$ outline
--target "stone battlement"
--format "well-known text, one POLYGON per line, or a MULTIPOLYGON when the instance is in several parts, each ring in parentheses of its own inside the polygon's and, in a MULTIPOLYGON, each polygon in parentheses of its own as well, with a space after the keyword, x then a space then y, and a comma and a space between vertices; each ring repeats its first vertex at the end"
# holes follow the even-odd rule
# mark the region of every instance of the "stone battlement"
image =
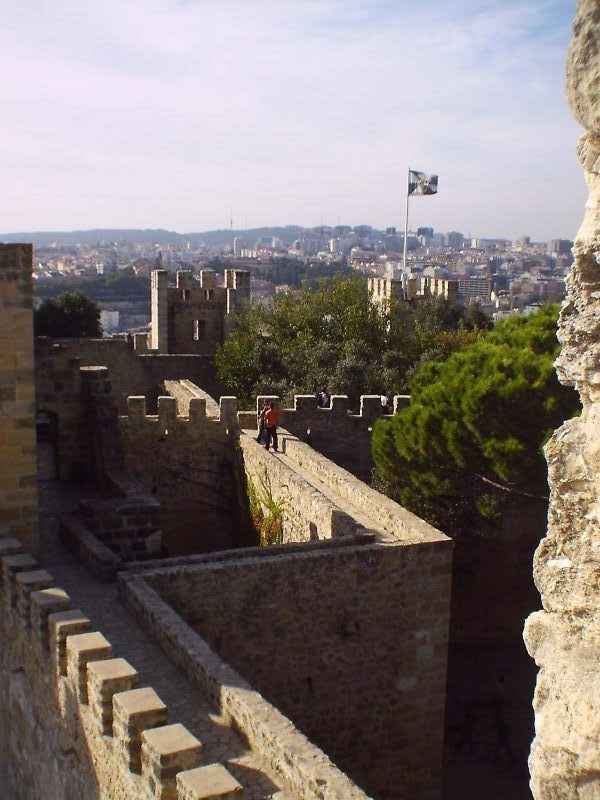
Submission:
MULTIPOLYGON (((25 552, 17 539, 0 538, 0 561, 2 568, 0 587, 2 649, 1 668, 13 672, 11 699, 4 698, 3 706, 14 713, 15 698, 22 693, 35 705, 48 726, 56 728, 56 740, 64 750, 70 744, 80 763, 79 775, 63 775, 63 781, 85 782, 87 761, 93 763, 95 784, 102 796, 127 800, 142 798, 161 800, 206 800, 210 798, 243 797, 242 788, 222 764, 203 764, 202 743, 180 723, 168 724, 168 708, 151 686, 144 686, 141 674, 126 660, 116 655, 110 642, 96 629, 82 610, 75 608, 68 594, 54 585, 53 577, 25 552)), ((28 771, 12 797, 38 797, 36 775, 28 771)), ((27 742, 11 738, 11 746, 21 749, 27 742)), ((82 789, 76 796, 90 796, 82 789)))
POLYGON ((206 410, 206 399, 194 396, 189 400, 187 416, 179 415, 177 398, 169 396, 158 397, 158 414, 147 414, 147 400, 145 396, 128 396, 127 401, 127 414, 119 418, 122 429, 132 436, 141 431, 154 431, 158 436, 185 435, 193 437, 209 434, 226 435, 231 427, 232 431, 237 425, 237 397, 220 397, 219 414, 218 418, 208 416, 206 410))
MULTIPOLYGON (((382 407, 380 395, 361 395, 358 414, 352 411, 349 398, 344 395, 333 395, 329 407, 324 408, 318 407, 316 395, 295 395, 293 408, 281 408, 280 426, 298 437, 326 456, 363 480, 370 480, 373 464, 371 454, 371 436, 374 423, 381 417, 388 419, 410 403, 410 395, 394 395, 392 409, 382 407)), ((264 402, 273 399, 279 402, 280 398, 276 396, 258 396, 257 401, 257 411, 241 411, 238 415, 240 429, 257 430, 257 415, 264 402)))

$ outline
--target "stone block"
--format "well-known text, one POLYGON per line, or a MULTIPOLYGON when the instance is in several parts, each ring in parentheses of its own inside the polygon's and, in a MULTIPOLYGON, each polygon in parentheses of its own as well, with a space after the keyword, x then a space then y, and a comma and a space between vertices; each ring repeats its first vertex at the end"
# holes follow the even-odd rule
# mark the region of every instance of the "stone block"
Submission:
POLYGON ((30 627, 30 598, 32 592, 37 591, 51 587, 54 582, 53 576, 45 570, 39 569, 30 571, 21 571, 15 575, 15 591, 16 607, 18 612, 26 627, 30 627))
POLYGON ((177 776, 178 800, 240 800, 243 796, 243 788, 222 764, 212 764, 207 766, 181 772, 177 776))
POLYGON ((139 682, 139 674, 124 658, 113 658, 97 661, 89 661, 87 669, 88 691, 89 704, 100 731, 103 735, 113 736, 113 696, 118 693, 125 692, 136 688, 139 682))
POLYGON ((220 415, 220 421, 229 427, 237 427, 237 423, 238 401, 236 397, 230 396, 222 396, 219 401, 220 415))
POLYGON ((128 417, 131 423, 142 424, 146 416, 146 396, 127 396, 127 411, 128 417))
POLYGON ((59 612, 50 614, 48 618, 50 648, 55 654, 59 675, 67 675, 67 658, 66 643, 67 637, 76 634, 80 634, 89 632, 91 628, 91 621, 78 609, 59 612))
POLYGON ((181 724, 175 724, 144 731, 141 736, 142 742, 141 757, 142 773, 148 784, 150 797, 154 800, 177 800, 176 774, 184 770, 189 770, 199 765, 201 755, 202 743, 181 724))
POLYGON ((162 434, 173 428, 176 422, 177 414, 177 403, 176 398, 168 396, 162 396, 158 398, 158 412, 159 428, 162 434))
POLYGON ((3 579, 3 589, 6 603, 9 608, 13 606, 15 601, 15 593, 14 582, 16 574, 22 571, 29 571, 38 566, 37 562, 29 553, 22 553, 20 554, 5 556, 1 558, 3 579))
POLYGON ((71 599, 63 589, 54 587, 32 592, 30 597, 31 617, 31 627, 33 632, 39 639, 45 649, 49 649, 49 625, 48 621, 49 615, 56 612, 68 610, 71 605, 71 599))
POLYGON ((130 771, 139 773, 141 769, 141 733, 145 730, 162 726, 167 723, 168 713, 167 707, 152 688, 146 687, 118 693, 113 696, 113 733, 118 743, 118 748, 127 767, 130 771))
POLYGON ((194 427, 203 427, 206 423, 206 400, 203 398, 191 398, 189 402, 189 416, 190 424, 194 427))
POLYGON ((66 644, 67 662, 67 674, 75 688, 79 701, 84 704, 88 703, 87 680, 87 662, 108 659, 112 657, 112 646, 100 632, 91 632, 67 636, 66 644))

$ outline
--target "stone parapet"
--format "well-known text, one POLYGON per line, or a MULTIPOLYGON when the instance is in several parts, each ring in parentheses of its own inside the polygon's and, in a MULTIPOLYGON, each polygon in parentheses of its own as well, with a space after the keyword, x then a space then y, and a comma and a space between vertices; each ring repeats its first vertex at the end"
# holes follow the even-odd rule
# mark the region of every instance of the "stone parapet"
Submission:
MULTIPOLYGON (((371 437, 374 423, 380 418, 389 419, 409 404, 411 398, 406 395, 395 395, 391 408, 382 406, 380 395, 364 395, 360 397, 358 413, 352 413, 350 399, 344 395, 332 395, 329 407, 319 408, 316 395, 295 395, 293 408, 280 408, 280 426, 294 435, 365 481, 369 481, 373 464, 371 454, 371 437)), ((257 397, 256 411, 239 411, 238 418, 240 429, 257 430, 257 416, 264 403, 273 400, 280 402, 279 396, 267 395, 257 397)))
MULTIPOLYGON (((48 775, 43 760, 33 768, 24 762, 33 735, 31 715, 20 718, 19 737, 14 740, 8 725, 0 731, 1 744, 11 748, 7 775, 3 775, 3 791, 7 797, 69 796, 84 797, 101 796, 107 800, 181 800, 196 797, 185 783, 177 789, 177 777, 201 766, 201 745, 184 726, 176 724, 165 727, 168 709, 151 687, 137 688, 141 678, 135 668, 124 659, 114 656, 112 645, 72 603, 66 591, 52 585, 52 578, 9 537, 0 538, 1 585, 0 602, 0 694, 4 722, 24 710, 26 702, 33 717, 45 720, 44 747, 55 737, 61 753, 73 753, 77 766, 59 770, 62 790, 55 789, 57 774, 48 775), (12 693, 6 693, 5 676, 13 675, 12 693)), ((206 789, 218 797, 227 771, 222 766, 206 789)), ((229 776, 231 786, 236 782, 229 776)))

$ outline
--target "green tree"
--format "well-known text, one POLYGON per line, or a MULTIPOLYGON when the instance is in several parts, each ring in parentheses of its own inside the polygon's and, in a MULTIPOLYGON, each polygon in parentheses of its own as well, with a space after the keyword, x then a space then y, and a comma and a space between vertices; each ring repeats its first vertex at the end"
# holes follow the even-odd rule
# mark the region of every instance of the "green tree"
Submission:
POLYGON ((556 337, 557 307, 546 307, 534 315, 515 317, 498 324, 495 329, 447 358, 424 363, 413 375, 410 386, 411 405, 390 421, 379 421, 374 428, 372 447, 378 485, 402 504, 452 534, 497 518, 503 505, 520 493, 543 496, 547 493, 546 468, 542 447, 550 433, 577 409, 577 397, 573 390, 558 384, 553 365, 558 345, 556 337))
POLYGON ((34 314, 34 327, 35 335, 67 338, 102 337, 102 328, 100 322, 100 311, 96 303, 80 292, 68 292, 59 296, 44 301, 34 314))
POLYGON ((258 393, 277 393, 289 400, 294 393, 311 393, 326 385, 331 393, 347 394, 355 403, 361 393, 397 394, 406 392, 412 371, 420 362, 446 358, 452 353, 472 343, 481 335, 484 322, 472 312, 441 299, 420 299, 417 303, 395 302, 384 313, 369 300, 366 282, 363 278, 339 275, 332 279, 320 279, 314 285, 276 297, 272 309, 251 307, 237 316, 236 324, 217 354, 217 367, 220 378, 246 404, 258 393))

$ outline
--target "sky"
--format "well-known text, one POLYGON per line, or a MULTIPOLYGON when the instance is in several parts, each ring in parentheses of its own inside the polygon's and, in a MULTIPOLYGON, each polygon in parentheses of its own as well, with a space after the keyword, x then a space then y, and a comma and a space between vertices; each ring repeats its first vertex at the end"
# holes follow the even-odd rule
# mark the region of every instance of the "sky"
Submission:
POLYGON ((0 32, 0 185, 0 232, 97 228, 162 228, 193 232, 233 226, 366 224, 403 227, 407 167, 439 174, 439 195, 411 199, 410 228, 423 225, 480 236, 573 238, 583 213, 585 186, 574 152, 580 129, 569 114, 564 91, 564 64, 575 0, 461 0, 123 0, 4 0, 0 32))

